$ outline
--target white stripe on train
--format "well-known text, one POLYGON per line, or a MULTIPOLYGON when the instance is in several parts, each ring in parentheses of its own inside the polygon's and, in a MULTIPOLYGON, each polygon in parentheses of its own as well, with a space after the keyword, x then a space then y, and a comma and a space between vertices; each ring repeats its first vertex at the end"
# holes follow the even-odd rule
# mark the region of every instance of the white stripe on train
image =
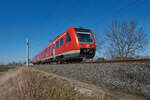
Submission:
POLYGON ((70 51, 56 55, 53 57, 53 56, 46 58, 45 58, 39 61, 43 61, 48 59, 58 57, 56 56, 64 55, 73 54, 80 53, 80 50, 73 50, 71 51, 70 51))

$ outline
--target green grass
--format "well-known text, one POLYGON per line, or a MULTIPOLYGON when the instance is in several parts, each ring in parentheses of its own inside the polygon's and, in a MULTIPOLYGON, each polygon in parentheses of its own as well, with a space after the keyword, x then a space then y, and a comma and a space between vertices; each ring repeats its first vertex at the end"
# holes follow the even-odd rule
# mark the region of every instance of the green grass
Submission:
POLYGON ((0 72, 5 72, 9 70, 10 69, 16 68, 12 66, 0 66, 0 72))

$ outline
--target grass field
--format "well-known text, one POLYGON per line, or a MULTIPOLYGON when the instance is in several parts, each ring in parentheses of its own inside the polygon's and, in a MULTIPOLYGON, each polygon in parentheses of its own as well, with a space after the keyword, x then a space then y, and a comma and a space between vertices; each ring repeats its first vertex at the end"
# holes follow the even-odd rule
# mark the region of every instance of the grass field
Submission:
MULTIPOLYGON (((46 76, 42 73, 38 72, 36 69, 32 68, 28 68, 22 67, 24 68, 18 68, 16 71, 9 73, 11 77, 13 73, 19 73, 15 75, 17 76, 12 77, 8 80, 4 84, 0 86, 0 96, 1 100, 117 100, 112 97, 108 96, 107 96, 103 94, 102 95, 86 96, 78 92, 67 82, 63 80, 58 79, 50 76, 46 76)), ((7 66, 9 67, 2 69, 2 70, 7 72, 11 67, 7 66)))
POLYGON ((4 66, 0 65, 0 75, 1 75, 8 71, 8 70, 16 68, 15 66, 4 66))
POLYGON ((13 69, 17 67, 13 66, 4 66, 0 65, 0 72, 5 72, 9 70, 9 69, 13 69))

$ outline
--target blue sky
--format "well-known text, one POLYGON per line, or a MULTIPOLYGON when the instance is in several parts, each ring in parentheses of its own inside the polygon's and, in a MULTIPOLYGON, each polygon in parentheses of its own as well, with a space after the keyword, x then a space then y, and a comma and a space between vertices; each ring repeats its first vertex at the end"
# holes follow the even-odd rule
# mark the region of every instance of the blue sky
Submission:
MULTIPOLYGON (((32 57, 45 46, 49 43, 48 42, 64 31, 71 26, 80 26, 89 28, 93 30, 93 31, 98 30, 103 37, 104 30, 107 26, 111 24, 112 21, 117 19, 120 20, 126 20, 128 21, 132 19, 136 20, 140 25, 144 24, 146 27, 146 32, 149 39, 150 37, 150 0, 4 0, 0 0, 0 63, 5 64, 12 61, 25 61, 26 51, 26 39, 29 38, 30 40, 30 57, 32 57)), ((150 55, 150 48, 146 48, 148 49, 143 53, 146 55, 150 55)), ((147 46, 150 47, 150 44, 147 46)))

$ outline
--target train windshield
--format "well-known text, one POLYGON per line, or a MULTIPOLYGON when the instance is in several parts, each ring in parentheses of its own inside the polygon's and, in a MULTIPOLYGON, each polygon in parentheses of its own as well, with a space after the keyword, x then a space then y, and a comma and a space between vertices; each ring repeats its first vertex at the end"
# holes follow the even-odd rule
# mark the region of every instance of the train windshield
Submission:
POLYGON ((75 29, 79 40, 81 42, 88 43, 91 42, 89 43, 93 42, 93 40, 92 35, 90 30, 86 29, 75 29))
POLYGON ((78 38, 80 42, 92 42, 92 37, 91 33, 77 33, 78 38))

